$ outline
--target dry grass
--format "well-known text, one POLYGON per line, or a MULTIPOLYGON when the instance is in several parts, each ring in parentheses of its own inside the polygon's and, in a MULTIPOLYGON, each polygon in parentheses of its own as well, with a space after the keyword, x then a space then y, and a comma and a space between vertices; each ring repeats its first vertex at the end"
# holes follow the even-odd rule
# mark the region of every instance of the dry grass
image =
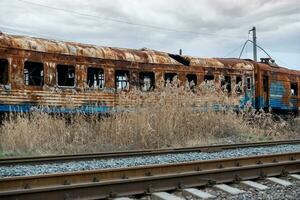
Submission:
POLYGON ((5 152, 5 154, 24 155, 56 154, 104 151, 173 147, 203 145, 214 143, 226 143, 292 138, 299 137, 300 129, 300 120, 295 119, 285 120, 271 115, 262 111, 258 112, 248 110, 238 114, 222 105, 238 104, 238 96, 234 94, 230 96, 226 95, 221 88, 215 88, 212 83, 203 84, 199 88, 192 90, 177 87, 176 80, 175 83, 168 83, 166 88, 147 93, 134 90, 120 95, 120 109, 126 107, 125 111, 115 113, 105 117, 100 117, 96 115, 86 116, 78 114, 69 117, 65 117, 43 113, 23 114, 8 116, 0 130, 0 152, 5 152), (217 113, 212 108, 213 104, 221 105, 217 113))

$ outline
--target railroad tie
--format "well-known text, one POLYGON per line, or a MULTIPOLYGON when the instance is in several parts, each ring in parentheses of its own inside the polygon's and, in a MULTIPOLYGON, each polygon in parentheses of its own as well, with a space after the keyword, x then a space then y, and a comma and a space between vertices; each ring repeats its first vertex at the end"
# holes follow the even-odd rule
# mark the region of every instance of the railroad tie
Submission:
POLYGON ((262 184, 252 181, 242 181, 241 183, 253 188, 257 189, 258 190, 265 190, 269 188, 268 186, 262 184))
POLYGON ((214 187, 219 189, 223 191, 232 195, 235 195, 240 194, 246 192, 237 188, 235 188, 225 184, 218 184, 214 186, 214 187))
POLYGON ((172 194, 170 194, 166 192, 156 192, 158 193, 154 193, 151 195, 151 199, 154 200, 183 200, 183 199, 179 197, 172 194))
POLYGON ((215 198, 215 196, 206 192, 193 188, 188 188, 190 189, 185 189, 182 191, 184 196, 192 196, 198 199, 198 198, 203 199, 208 199, 215 198))
POLYGON ((267 180, 269 180, 277 184, 284 186, 289 186, 293 185, 291 182, 281 179, 274 177, 270 177, 272 178, 267 178, 267 180))
POLYGON ((300 175, 296 174, 291 174, 290 176, 296 179, 300 180, 300 175))

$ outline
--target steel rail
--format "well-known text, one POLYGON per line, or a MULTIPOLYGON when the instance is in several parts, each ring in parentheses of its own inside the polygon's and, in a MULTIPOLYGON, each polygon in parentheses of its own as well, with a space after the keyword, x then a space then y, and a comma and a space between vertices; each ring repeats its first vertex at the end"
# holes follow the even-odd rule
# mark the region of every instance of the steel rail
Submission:
POLYGON ((298 173, 300 170, 300 162, 299 158, 295 160, 289 158, 289 160, 276 161, 265 163, 260 163, 219 168, 200 170, 194 170, 179 172, 166 172, 162 174, 147 176, 140 176, 122 179, 104 180, 104 181, 64 185, 59 185, 26 189, 21 189, 10 191, 0 191, 0 199, 21 199, 25 200, 30 199, 99 199, 104 199, 113 197, 152 193, 153 192, 173 190, 188 187, 195 187, 221 183, 259 178, 270 176, 284 175, 288 173, 298 173))
MULTIPOLYGON (((89 194, 96 194, 97 198, 115 194, 116 196, 123 195, 144 193, 146 190, 145 186, 154 186, 155 191, 166 190, 167 186, 156 188, 163 183, 167 184, 170 175, 174 176, 177 184, 182 181, 183 185, 206 184, 209 182, 221 182, 232 181, 233 177, 244 179, 255 178, 259 176, 279 175, 281 173, 292 173, 300 171, 300 152, 266 155, 225 159, 198 161, 172 164, 154 165, 135 167, 108 169, 64 173, 17 177, 0 178, 0 198, 16 199, 31 198, 35 195, 43 194, 52 198, 62 198, 61 193, 63 190, 65 194, 69 194, 72 198, 76 196, 81 197, 89 194), (141 187, 135 182, 135 180, 143 180, 143 188, 137 191, 133 189, 141 187), (247 169, 252 170, 256 174, 247 173, 247 169), (196 182, 191 180, 198 180, 200 177, 204 180, 196 182), (228 172, 232 172, 230 176, 227 174, 228 172), (191 178, 188 174, 194 174, 191 178), (168 177, 166 181, 162 177, 168 177), (125 194, 125 190, 130 192, 125 194), (99 190, 104 193, 99 194, 99 190), (271 171, 274 168, 276 172, 271 171), (59 192, 59 196, 54 196, 58 194, 59 192), (79 191, 83 192, 82 195, 79 191)), ((175 187, 173 182, 170 187, 169 189, 175 187)))
POLYGON ((231 144, 227 144, 204 146, 193 147, 173 148, 160 149, 138 150, 127 151, 107 152, 92 153, 78 154, 54 155, 44 156, 24 157, 20 157, 0 158, 0 166, 9 165, 26 164, 30 164, 58 162, 62 162, 84 160, 95 159, 108 158, 112 158, 129 157, 143 155, 143 156, 152 155, 156 155, 176 153, 195 152, 212 152, 224 150, 228 149, 232 149, 252 147, 261 147, 277 145, 286 144, 296 144, 300 143, 300 140, 286 140, 282 141, 275 141, 263 142, 249 143, 231 144))

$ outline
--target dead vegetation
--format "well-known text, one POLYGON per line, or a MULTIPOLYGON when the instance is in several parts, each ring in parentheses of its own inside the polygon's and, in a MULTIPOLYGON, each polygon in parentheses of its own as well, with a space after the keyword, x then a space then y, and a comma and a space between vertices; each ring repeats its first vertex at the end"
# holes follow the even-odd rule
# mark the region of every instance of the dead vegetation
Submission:
POLYGON ((40 113, 9 115, 4 121, 0 131, 0 152, 6 155, 25 155, 58 154, 137 149, 141 149, 205 145, 216 143, 229 143, 268 140, 288 139, 299 137, 300 130, 299 119, 284 120, 262 111, 258 112, 248 107, 238 114, 229 105, 238 105, 239 96, 233 93, 229 96, 220 88, 215 88, 214 84, 210 82, 203 84, 197 88, 179 87, 176 80, 171 83, 166 83, 166 87, 150 92, 145 92, 135 89, 120 95, 120 104, 117 110, 108 116, 100 117, 98 115, 86 116, 80 113, 70 116, 51 115, 46 113, 40 113))

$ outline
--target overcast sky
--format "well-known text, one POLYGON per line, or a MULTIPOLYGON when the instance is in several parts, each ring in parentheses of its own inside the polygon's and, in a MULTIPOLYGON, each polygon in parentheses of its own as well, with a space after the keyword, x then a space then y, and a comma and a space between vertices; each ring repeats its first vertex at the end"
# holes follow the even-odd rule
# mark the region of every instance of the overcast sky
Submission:
MULTIPOLYGON (((138 49, 145 47, 158 50, 175 53, 182 49, 184 54, 201 57, 238 57, 243 44, 251 35, 247 34, 253 25, 257 27, 258 42, 280 65, 300 70, 300 0, 294 0, 88 0, 0 0, 0 30, 9 33, 42 37, 61 40, 117 47, 134 48, 138 49)), ((243 58, 252 58, 252 48, 250 43, 244 51, 243 58)), ((260 50, 259 57, 267 57, 260 50)))

